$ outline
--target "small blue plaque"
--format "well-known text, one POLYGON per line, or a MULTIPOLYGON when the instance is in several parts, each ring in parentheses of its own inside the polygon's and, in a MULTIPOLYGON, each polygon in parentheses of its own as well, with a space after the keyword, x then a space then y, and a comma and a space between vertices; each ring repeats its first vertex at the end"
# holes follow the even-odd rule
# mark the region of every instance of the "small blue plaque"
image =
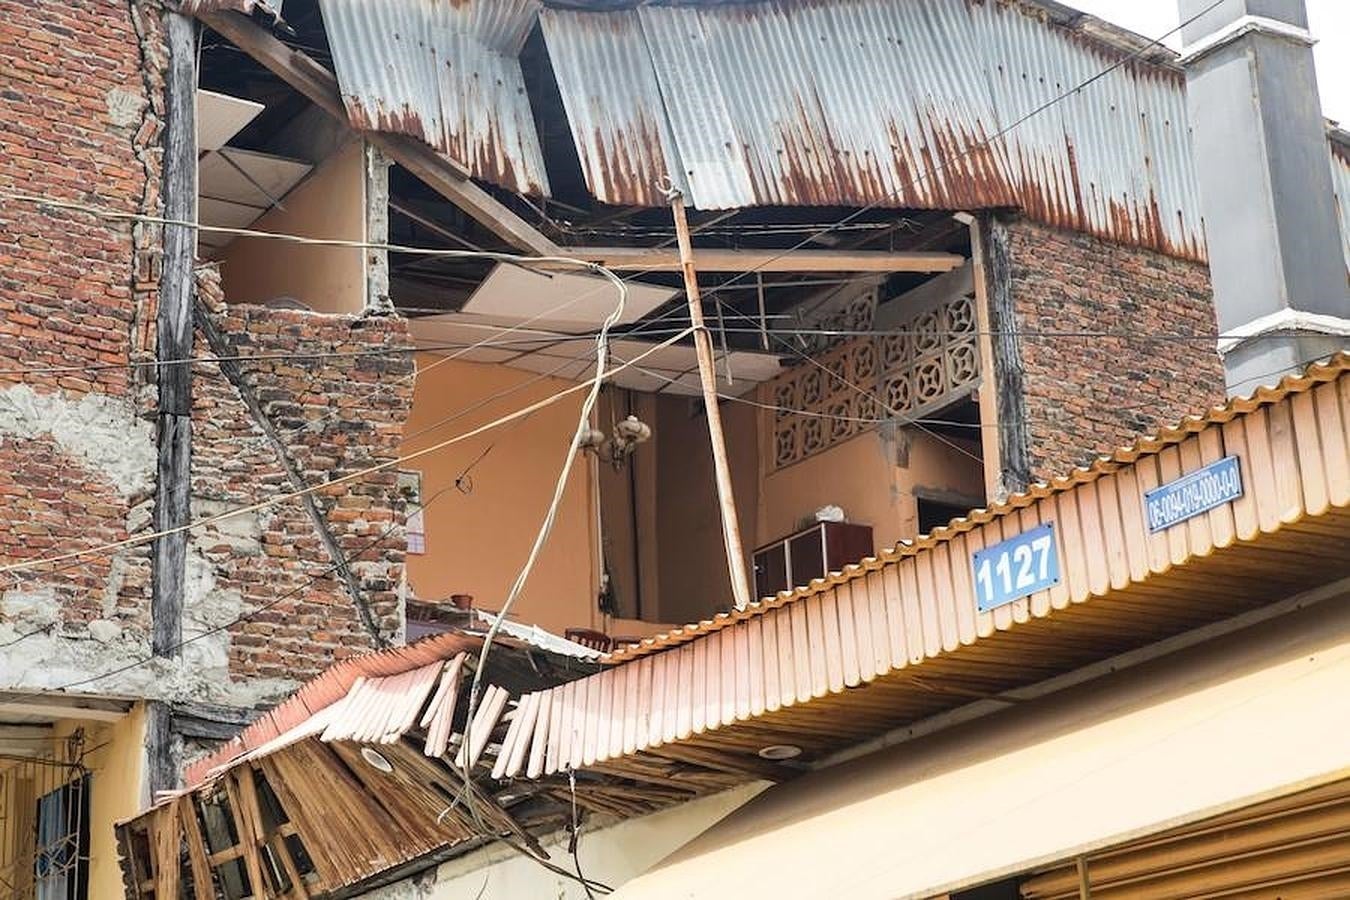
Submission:
POLYGON ((1144 500, 1149 532, 1157 533, 1243 496, 1239 459, 1235 456, 1229 456, 1205 466, 1169 483, 1145 492, 1144 500))
POLYGON ((975 552, 972 557, 977 608, 980 612, 986 612, 1059 583, 1060 569, 1052 523, 1046 523, 989 547, 975 552))

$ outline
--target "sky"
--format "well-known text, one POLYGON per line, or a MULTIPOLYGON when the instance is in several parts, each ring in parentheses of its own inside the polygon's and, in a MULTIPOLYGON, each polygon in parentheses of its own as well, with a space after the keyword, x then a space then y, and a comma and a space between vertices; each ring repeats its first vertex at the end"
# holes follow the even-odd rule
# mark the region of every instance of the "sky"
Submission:
MULTIPOLYGON (((1325 115, 1350 129, 1350 0, 1306 0, 1312 33, 1318 42, 1314 49, 1322 107, 1325 115)), ((1149 38, 1156 38, 1176 28, 1179 21, 1177 0, 1062 0, 1068 5, 1125 27, 1149 38)), ((1174 49, 1180 49, 1179 35, 1174 35, 1165 42, 1174 49)))

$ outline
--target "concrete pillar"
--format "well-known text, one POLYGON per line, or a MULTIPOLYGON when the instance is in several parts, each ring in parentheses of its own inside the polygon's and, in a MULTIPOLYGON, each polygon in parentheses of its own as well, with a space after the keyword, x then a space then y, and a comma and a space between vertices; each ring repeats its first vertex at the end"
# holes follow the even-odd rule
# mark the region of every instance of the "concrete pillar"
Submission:
MULTIPOLYGON (((1331 178, 1331 160, 1314 69, 1304 0, 1226 0, 1182 29, 1190 121, 1220 332, 1241 337, 1221 342, 1230 393, 1246 393, 1345 345, 1350 331, 1350 299, 1331 178)), ((1214 0, 1178 0, 1183 22, 1206 9, 1214 0)))

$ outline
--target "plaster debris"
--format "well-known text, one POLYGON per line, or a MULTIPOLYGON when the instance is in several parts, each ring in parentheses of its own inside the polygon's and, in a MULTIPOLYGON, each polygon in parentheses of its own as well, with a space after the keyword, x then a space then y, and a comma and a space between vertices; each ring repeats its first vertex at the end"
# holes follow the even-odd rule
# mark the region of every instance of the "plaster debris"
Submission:
POLYGON ((86 462, 90 470, 102 474, 125 497, 144 494, 152 489, 156 460, 156 448, 152 426, 136 417, 129 403, 102 394, 90 393, 76 399, 57 392, 38 392, 26 384, 17 384, 0 391, 0 436, 29 439, 39 435, 50 435, 65 452, 86 462))
POLYGON ((88 622, 87 629, 89 636, 96 641, 106 644, 119 639, 122 633, 122 627, 115 622, 104 619, 88 622))

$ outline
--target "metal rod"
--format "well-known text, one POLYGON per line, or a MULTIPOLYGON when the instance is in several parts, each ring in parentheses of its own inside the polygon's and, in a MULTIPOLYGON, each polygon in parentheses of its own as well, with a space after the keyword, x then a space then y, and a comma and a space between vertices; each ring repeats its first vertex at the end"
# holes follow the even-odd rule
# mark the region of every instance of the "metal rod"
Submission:
POLYGON ((681 265, 689 311, 710 438, 730 580, 736 608, 741 611, 748 606, 752 597, 740 533, 717 395, 714 355, 710 335, 704 321, 701 298, 686 215, 681 194, 672 187, 667 191, 675 224, 681 265))

